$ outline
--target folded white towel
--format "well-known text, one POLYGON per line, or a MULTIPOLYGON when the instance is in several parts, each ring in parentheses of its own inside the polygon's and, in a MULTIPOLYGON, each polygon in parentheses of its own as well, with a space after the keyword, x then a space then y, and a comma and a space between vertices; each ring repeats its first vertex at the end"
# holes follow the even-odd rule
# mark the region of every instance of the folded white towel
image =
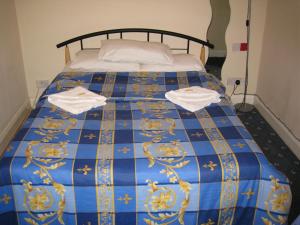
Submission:
POLYGON ((79 86, 80 87, 76 87, 64 92, 53 94, 48 96, 48 101, 53 104, 60 108, 73 114, 79 114, 83 112, 87 111, 93 108, 105 105, 106 103, 106 99, 104 96, 98 95, 84 88, 79 86))
POLYGON ((199 110, 213 103, 217 103, 221 101, 219 93, 213 90, 203 88, 196 86, 192 86, 192 87, 180 89, 175 91, 170 91, 166 93, 165 92, 165 97, 172 102, 178 105, 179 105, 189 111, 194 112, 199 110))

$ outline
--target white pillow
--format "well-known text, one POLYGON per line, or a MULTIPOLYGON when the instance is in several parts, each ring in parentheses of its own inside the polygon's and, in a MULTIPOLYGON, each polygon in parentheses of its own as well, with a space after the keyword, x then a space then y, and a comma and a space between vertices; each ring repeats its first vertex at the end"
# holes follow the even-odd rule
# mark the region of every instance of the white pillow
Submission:
POLYGON ((97 59, 97 55, 99 54, 99 49, 93 49, 91 50, 81 50, 76 53, 74 59, 71 61, 70 66, 72 68, 79 68, 87 66, 91 66, 89 65, 94 61, 91 61, 97 59))
POLYGON ((172 53, 170 49, 167 45, 161 43, 155 42, 146 42, 142 41, 113 39, 114 40, 102 40, 101 44, 101 48, 99 52, 99 59, 102 60, 116 62, 128 62, 148 64, 156 64, 169 65, 173 63, 173 58, 172 53))
POLYGON ((77 52, 69 67, 72 69, 83 69, 102 72, 120 72, 124 71, 131 72, 135 72, 140 70, 140 65, 137 63, 129 63, 109 62, 101 60, 98 59, 99 50, 82 50, 78 52, 77 52))
POLYGON ((156 65, 142 64, 140 68, 141 71, 164 72, 168 72, 183 71, 205 71, 205 69, 203 65, 200 60, 198 60, 195 56, 188 54, 175 54, 173 55, 174 61, 172 65, 156 65))

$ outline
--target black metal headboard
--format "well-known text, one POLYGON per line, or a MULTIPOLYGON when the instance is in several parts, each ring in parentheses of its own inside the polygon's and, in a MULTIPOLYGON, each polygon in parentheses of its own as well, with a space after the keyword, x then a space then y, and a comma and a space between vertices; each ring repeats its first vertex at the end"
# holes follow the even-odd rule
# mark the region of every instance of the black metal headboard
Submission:
POLYGON ((67 64, 70 60, 70 55, 68 47, 68 43, 69 44, 80 41, 81 50, 86 49, 91 49, 89 48, 84 48, 83 44, 83 40, 86 39, 98 36, 106 35, 107 40, 108 39, 110 38, 110 34, 114 34, 119 33, 121 39, 123 38, 123 34, 126 33, 145 33, 147 36, 147 40, 149 43, 150 39, 150 34, 160 34, 160 40, 162 44, 164 40, 164 36, 171 36, 186 39, 187 43, 186 48, 170 48, 173 50, 183 50, 187 52, 188 54, 190 51, 190 42, 192 41, 194 42, 202 45, 203 52, 203 54, 201 50, 201 54, 200 59, 201 57, 204 64, 205 53, 204 46, 206 46, 213 49, 214 45, 206 41, 187 35, 175 32, 168 31, 164 30, 151 29, 143 28, 124 28, 122 29, 114 29, 95 32, 79 36, 60 43, 55 46, 58 48, 62 48, 60 47, 66 46, 65 55, 65 61, 67 64))
POLYGON ((179 33, 169 31, 153 29, 139 28, 126 28, 122 29, 116 29, 100 31, 87 34, 76 37, 63 42, 56 45, 58 49, 59 48, 75 42, 80 41, 80 45, 82 50, 84 49, 83 44, 83 40, 86 39, 97 36, 106 35, 106 38, 109 39, 109 35, 119 33, 122 40, 123 36, 123 33, 146 33, 147 35, 147 41, 151 40, 150 39, 150 34, 152 33, 156 34, 160 34, 161 38, 161 42, 163 43, 164 39, 164 35, 172 36, 184 39, 188 40, 187 41, 187 46, 186 48, 174 49, 172 50, 186 50, 188 54, 189 53, 190 45, 190 41, 192 41, 201 44, 210 48, 214 48, 214 45, 208 42, 194 37, 179 33))

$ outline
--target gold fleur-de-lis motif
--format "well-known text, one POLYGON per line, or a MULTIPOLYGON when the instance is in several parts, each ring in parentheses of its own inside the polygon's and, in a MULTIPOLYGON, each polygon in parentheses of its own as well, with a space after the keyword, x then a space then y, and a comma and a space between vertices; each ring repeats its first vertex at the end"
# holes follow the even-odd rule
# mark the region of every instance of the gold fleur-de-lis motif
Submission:
POLYGON ((7 204, 10 202, 11 198, 11 197, 6 194, 5 193, 2 197, 1 199, 0 197, 0 202, 4 202, 2 203, 7 204))
POLYGON ((89 139, 90 140, 94 139, 96 136, 95 134, 91 133, 87 135, 84 135, 84 137, 89 139))
POLYGON ((6 149, 7 152, 10 152, 13 148, 10 144, 6 149))
POLYGON ((102 168, 101 171, 102 174, 108 174, 109 171, 108 168, 102 168))
POLYGON ((57 108, 58 110, 57 106, 53 105, 50 106, 51 112, 56 112, 57 108))
MULTIPOLYGON (((87 225, 91 225, 93 224, 89 221, 88 220, 87 225)), ((84 225, 86 224, 81 224, 84 225)))
POLYGON ((94 113, 90 113, 89 115, 95 117, 99 116, 99 113, 95 112, 94 113))
POLYGON ((167 82, 171 83, 176 83, 176 81, 172 79, 167 82))
POLYGON ((216 223, 214 222, 210 219, 209 219, 207 223, 203 223, 200 225, 214 225, 216 223))
POLYGON ((174 140, 170 142, 172 145, 176 145, 176 146, 180 145, 180 140, 174 140))
POLYGON ((124 148, 118 149, 119 152, 123 152, 124 154, 128 154, 126 153, 130 151, 130 148, 126 147, 122 147, 124 148))
POLYGON ((208 164, 204 164, 203 167, 206 168, 210 168, 211 171, 215 171, 214 170, 217 165, 218 164, 216 164, 211 161, 210 160, 208 164))
POLYGON ((121 197, 118 198, 119 201, 125 201, 123 202, 127 205, 128 204, 131 199, 132 201, 132 198, 127 194, 125 194, 125 196, 123 198, 121 197))
POLYGON ((97 81, 102 81, 103 79, 103 77, 97 77, 93 79, 97 81))
POLYGON ((255 194, 254 193, 251 188, 246 192, 243 192, 242 195, 246 195, 248 200, 249 199, 250 199, 251 196, 255 194))
POLYGON ((197 132, 195 133, 194 133, 190 136, 194 136, 199 137, 203 136, 203 133, 197 132))
POLYGON ((227 120, 223 118, 218 121, 222 123, 222 124, 226 124, 227 122, 227 120))
POLYGON ((85 165, 84 168, 81 168, 77 169, 77 171, 82 172, 83 172, 83 175, 87 175, 89 171, 90 172, 92 169, 87 166, 89 165, 85 165))
POLYGON ((82 86, 84 83, 84 81, 80 80, 76 80, 78 81, 74 81, 66 82, 67 87, 68 86, 82 86))
POLYGON ((123 122, 123 126, 125 129, 128 125, 128 122, 126 121, 123 122))
POLYGON ((244 144, 239 142, 233 145, 233 146, 237 147, 242 148, 246 145, 244 144))

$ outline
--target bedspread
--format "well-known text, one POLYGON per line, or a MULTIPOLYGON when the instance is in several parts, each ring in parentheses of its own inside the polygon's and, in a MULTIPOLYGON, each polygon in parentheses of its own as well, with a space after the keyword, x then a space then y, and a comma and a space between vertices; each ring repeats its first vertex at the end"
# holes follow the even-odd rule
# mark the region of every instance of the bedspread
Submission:
POLYGON ((220 103, 211 105, 194 113, 189 112, 165 99, 163 94, 167 91, 197 85, 216 90, 224 96, 224 88, 220 82, 211 75, 200 72, 160 73, 70 73, 66 72, 58 75, 40 98, 37 105, 5 151, 0 161, 0 224, 43 224, 48 225, 59 224, 98 225, 113 224, 146 224, 150 225, 167 224, 205 225, 224 224, 286 224, 291 200, 291 194, 287 179, 271 165, 236 115, 233 106, 225 99, 220 103), (69 114, 48 103, 47 95, 63 91, 79 85, 109 98, 106 105, 78 115, 69 114))

